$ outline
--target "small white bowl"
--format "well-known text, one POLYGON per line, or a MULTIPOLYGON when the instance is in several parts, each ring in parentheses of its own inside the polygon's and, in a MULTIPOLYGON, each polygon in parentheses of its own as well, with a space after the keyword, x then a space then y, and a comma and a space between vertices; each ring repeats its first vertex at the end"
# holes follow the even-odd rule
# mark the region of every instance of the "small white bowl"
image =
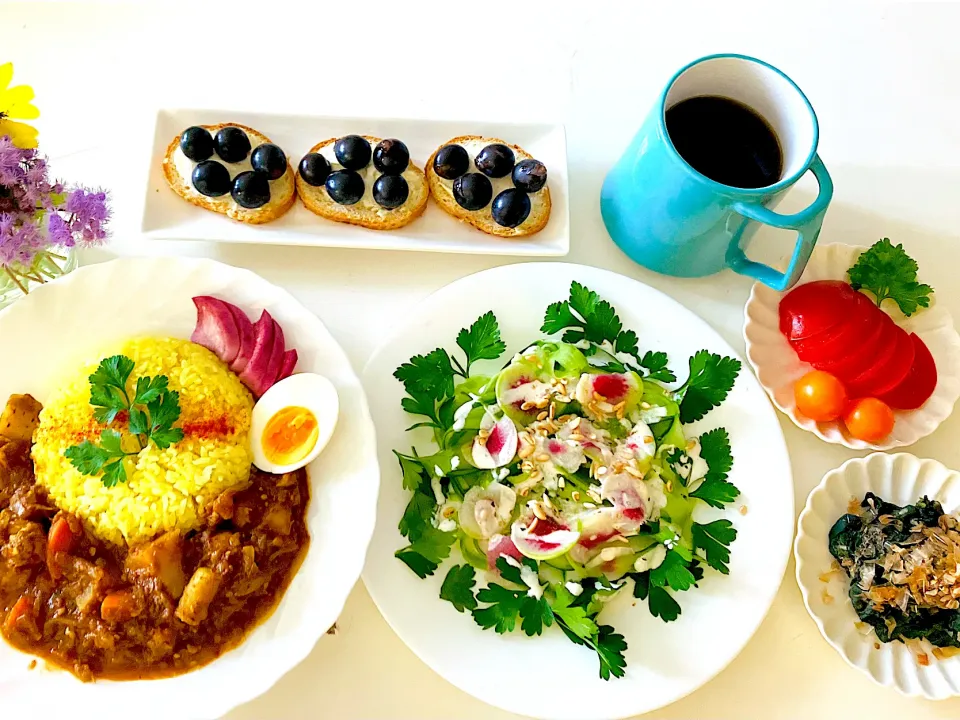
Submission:
POLYGON ((794 547, 798 582, 806 608, 824 637, 850 665, 866 673, 878 684, 891 687, 904 694, 937 700, 960 695, 960 655, 939 661, 933 656, 931 646, 924 641, 921 646, 929 659, 929 666, 919 665, 917 651, 900 642, 880 643, 872 629, 859 630, 857 616, 847 596, 850 581, 842 571, 830 572, 833 559, 828 550, 828 533, 833 524, 846 512, 852 497, 860 501, 868 491, 899 505, 912 504, 925 495, 941 502, 945 512, 956 513, 960 508, 960 474, 931 459, 921 459, 906 453, 891 454, 875 453, 863 458, 852 459, 827 474, 809 496, 798 522, 798 533, 794 547), (822 574, 828 582, 821 581, 822 574))
MULTIPOLYGON (((814 368, 800 360, 779 328, 779 303, 784 294, 756 282, 745 307, 744 334, 747 359, 775 406, 801 428, 814 433, 823 440, 857 450, 869 449, 884 450, 910 445, 933 432, 952 412, 960 393, 960 339, 949 311, 934 300, 929 308, 923 309, 908 318, 894 308, 894 313, 885 305, 884 309, 896 323, 909 333, 916 333, 928 347, 936 363, 938 382, 933 394, 920 409, 909 411, 895 411, 896 422, 893 431, 884 442, 873 444, 851 437, 841 422, 816 422, 797 412, 793 388, 795 382, 814 368)), ((842 244, 817 245, 798 284, 821 280, 846 280, 848 270, 867 248, 842 244)))

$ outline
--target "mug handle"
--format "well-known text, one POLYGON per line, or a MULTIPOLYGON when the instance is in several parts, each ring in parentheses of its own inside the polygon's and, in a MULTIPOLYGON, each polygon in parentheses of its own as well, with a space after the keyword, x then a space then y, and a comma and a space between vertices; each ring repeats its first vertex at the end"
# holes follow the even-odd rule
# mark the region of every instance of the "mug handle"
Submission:
POLYGON ((743 217, 777 228, 798 230, 798 238, 787 271, 783 273, 765 264, 748 259, 739 245, 739 237, 733 239, 728 247, 726 261, 734 271, 753 278, 781 292, 791 287, 803 271, 815 245, 827 207, 833 195, 833 185, 830 176, 818 155, 815 155, 809 167, 819 184, 818 196, 811 205, 797 213, 790 215, 779 214, 756 202, 739 201, 732 204, 732 208, 743 217))

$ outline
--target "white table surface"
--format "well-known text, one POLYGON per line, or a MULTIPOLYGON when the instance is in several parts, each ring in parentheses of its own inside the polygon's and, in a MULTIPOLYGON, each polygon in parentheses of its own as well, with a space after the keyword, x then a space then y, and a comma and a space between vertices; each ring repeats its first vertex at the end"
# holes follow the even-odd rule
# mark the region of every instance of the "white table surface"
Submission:
MULTIPOLYGON (((951 4, 683 3, 528 2, 426 3, 305 3, 311 10, 295 9, 275 0, 247 8, 234 3, 84 5, 0 4, 0 61, 15 60, 15 80, 35 86, 42 146, 65 177, 110 188, 115 204, 114 241, 108 249, 83 254, 85 264, 130 254, 200 254, 252 269, 289 290, 324 320, 360 370, 382 334, 417 301, 456 278, 509 261, 503 258, 147 241, 138 232, 154 112, 157 107, 211 107, 319 114, 564 121, 568 129, 573 242, 569 261, 610 268, 659 288, 705 318, 741 352, 742 307, 751 283, 731 273, 692 282, 655 275, 628 262, 608 239, 598 212, 599 185, 674 68, 710 52, 733 51, 759 56, 788 72, 808 94, 821 120, 821 154, 837 186, 821 240, 870 244, 884 235, 905 243, 943 302, 960 318, 960 288, 955 281, 960 253, 960 66, 960 6, 951 4), (538 51, 487 54, 472 78, 452 48, 481 47, 503 19, 519 46, 538 51), (354 48, 356 73, 330 76, 329 52, 354 48), (500 105, 504 93, 484 90, 512 83, 517 102, 500 105), (349 33, 359 16, 367 30, 362 46, 349 33), (374 50, 378 33, 392 49, 374 50), (193 62, 193 57, 223 57, 222 62, 193 62)), ((822 640, 803 607, 791 563, 770 614, 741 655, 712 682, 690 696, 652 715, 659 718, 958 718, 960 699, 936 703, 903 697, 852 669, 822 640)), ((229 714, 229 720, 273 718, 454 718, 496 720, 512 717, 454 689, 420 662, 391 631, 359 583, 340 618, 338 635, 321 640, 310 657, 263 697, 229 714)), ((781 418, 793 462, 797 512, 823 473, 854 453, 824 444, 781 418)), ((960 468, 959 413, 911 451, 960 468)), ((756 238, 761 258, 776 259, 793 243, 771 231, 756 238)), ((812 199, 812 180, 789 195, 783 209, 800 208, 812 199)))

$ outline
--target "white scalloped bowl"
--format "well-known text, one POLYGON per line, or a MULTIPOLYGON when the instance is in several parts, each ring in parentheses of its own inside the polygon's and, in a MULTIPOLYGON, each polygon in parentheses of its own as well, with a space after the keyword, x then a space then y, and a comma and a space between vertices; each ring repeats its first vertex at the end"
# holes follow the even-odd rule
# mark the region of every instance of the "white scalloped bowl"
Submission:
MULTIPOLYGON (((885 442, 873 444, 851 437, 840 421, 816 422, 799 413, 794 399, 793 383, 814 368, 800 360, 779 328, 779 303, 784 294, 755 282, 745 307, 744 334, 747 359, 775 406, 801 428, 815 434, 827 442, 858 450, 885 450, 910 445, 933 432, 952 412, 960 393, 960 339, 949 311, 936 303, 935 295, 931 306, 907 318, 897 311, 891 313, 885 305, 884 310, 908 333, 916 333, 927 345, 937 365, 938 382, 933 394, 921 408, 911 411, 895 411, 896 422, 892 432, 885 442)), ((848 269, 867 248, 842 244, 817 245, 798 284, 821 280, 844 280, 848 269)))
POLYGON ((847 596, 849 585, 847 576, 841 572, 830 573, 828 583, 819 578, 830 570, 833 559, 828 550, 828 533, 834 522, 844 514, 852 497, 861 500, 868 491, 899 505, 912 504, 925 495, 940 502, 946 512, 955 513, 960 509, 960 474, 931 459, 921 459, 906 453, 891 454, 875 453, 863 458, 852 459, 827 474, 809 496, 798 522, 798 533, 794 547, 798 581, 806 608, 824 637, 850 665, 864 672, 878 684, 891 687, 904 694, 938 700, 960 695, 960 656, 938 661, 932 654, 930 644, 923 643, 930 665, 920 666, 916 652, 900 642, 879 643, 872 630, 866 633, 856 626, 858 618, 847 596))

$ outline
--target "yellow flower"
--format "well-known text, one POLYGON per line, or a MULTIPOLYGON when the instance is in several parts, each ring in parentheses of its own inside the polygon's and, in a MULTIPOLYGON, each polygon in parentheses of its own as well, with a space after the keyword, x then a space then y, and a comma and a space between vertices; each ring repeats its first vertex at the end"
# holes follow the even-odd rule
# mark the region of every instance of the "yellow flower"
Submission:
POLYGON ((31 87, 24 85, 10 87, 13 74, 13 63, 0 64, 0 136, 9 135, 14 145, 21 148, 36 148, 38 131, 33 127, 25 123, 15 122, 9 118, 28 120, 39 117, 39 111, 31 102, 34 97, 34 92, 31 87))

